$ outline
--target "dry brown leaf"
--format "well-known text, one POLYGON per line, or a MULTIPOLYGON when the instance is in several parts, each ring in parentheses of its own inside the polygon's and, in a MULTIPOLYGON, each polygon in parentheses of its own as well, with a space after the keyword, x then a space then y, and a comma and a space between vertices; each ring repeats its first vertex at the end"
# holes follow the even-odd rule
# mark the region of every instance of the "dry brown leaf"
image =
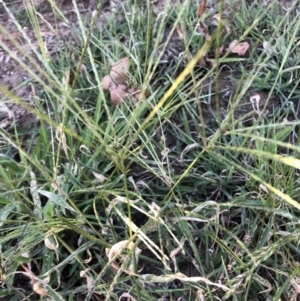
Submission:
MULTIPOLYGON (((38 294, 42 297, 47 297, 47 290, 45 288, 41 287, 39 282, 36 279, 36 275, 28 268, 23 264, 21 264, 22 268, 24 269, 26 273, 22 272, 21 273, 30 278, 31 282, 34 292, 38 294)), ((45 282, 47 282, 46 280, 45 282)))
POLYGON ((136 88, 132 88, 128 90, 128 91, 132 97, 134 99, 132 99, 134 103, 138 103, 136 102, 141 101, 147 100, 145 99, 150 96, 150 95, 149 91, 143 92, 140 88, 134 87, 136 88))
POLYGON ((126 57, 124 57, 112 66, 110 74, 111 79, 116 82, 116 83, 121 85, 125 84, 125 82, 127 78, 127 73, 129 69, 129 59, 126 57))
MULTIPOLYGON (((124 240, 117 243, 111 247, 111 249, 107 248, 105 249, 106 255, 108 258, 108 260, 111 265, 111 267, 117 271, 120 269, 120 265, 114 261, 113 260, 114 256, 118 254, 118 259, 122 262, 126 259, 127 255, 123 254, 122 253, 122 252, 124 248, 128 249, 134 253, 135 258, 136 262, 138 261, 141 251, 142 250, 137 247, 136 248, 134 243, 129 241, 130 240, 124 240)), ((134 266, 132 260, 130 264, 129 263, 128 269, 122 271, 129 275, 136 276, 135 272, 134 271, 134 266)))
POLYGON ((223 54, 225 46, 224 47, 224 43, 223 45, 219 47, 219 54, 223 54))
POLYGON ((33 285, 33 289, 35 293, 36 293, 42 297, 47 297, 47 290, 45 288, 41 287, 39 282, 35 282, 33 285))
POLYGON ((111 90, 109 89, 114 88, 116 87, 115 83, 114 83, 109 75, 107 75, 103 77, 101 81, 101 86, 103 90, 111 90))
POLYGON ((90 269, 87 269, 83 271, 80 271, 80 277, 85 278, 86 278, 87 285, 87 289, 90 290, 92 289, 94 281, 93 280, 87 273, 87 271, 90 269))
POLYGON ((124 85, 119 85, 113 89, 110 89, 110 96, 112 104, 116 107, 125 99, 129 96, 129 95, 126 89, 128 88, 124 85))
POLYGON ((204 12, 206 8, 206 1, 202 1, 198 9, 197 15, 199 19, 200 16, 201 18, 201 16, 204 12))
POLYGON ((137 92, 134 96, 134 98, 138 101, 145 101, 148 96, 149 98, 150 94, 149 92, 145 92, 139 91, 141 92, 137 92))
POLYGON ((180 40, 184 40, 184 36, 182 31, 180 27, 181 26, 177 26, 176 28, 178 36, 180 40))
POLYGON ((130 89, 130 84, 128 80, 127 74, 129 69, 129 58, 125 57, 115 63, 111 63, 112 67, 109 75, 104 76, 101 81, 102 89, 110 92, 110 96, 112 104, 116 107, 124 100, 130 97, 135 104, 138 100, 143 100, 146 98, 147 94, 141 92, 139 88, 130 89))
POLYGON ((211 36, 209 35, 208 30, 199 23, 197 25, 197 31, 200 35, 204 36, 206 41, 210 41, 211 40, 211 36))
POLYGON ((245 55, 250 46, 248 42, 242 42, 240 43, 236 40, 235 40, 231 42, 229 46, 226 50, 227 51, 231 51, 229 52, 235 53, 241 56, 245 55))
POLYGON ((128 249, 133 249, 134 245, 134 243, 133 243, 128 240, 124 240, 114 244, 111 248, 107 248, 105 249, 108 260, 111 264, 111 266, 118 270, 120 266, 111 259, 118 253, 119 253, 119 257, 122 257, 122 251, 125 247, 128 249))

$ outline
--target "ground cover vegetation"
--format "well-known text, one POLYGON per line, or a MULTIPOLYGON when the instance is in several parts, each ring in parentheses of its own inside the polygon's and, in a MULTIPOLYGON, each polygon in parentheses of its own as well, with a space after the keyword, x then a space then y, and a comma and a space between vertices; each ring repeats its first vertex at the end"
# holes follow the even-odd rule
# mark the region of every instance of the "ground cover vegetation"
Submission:
POLYGON ((0 235, 1 281, 0 300, 204 300, 298 300, 300 291, 299 240, 299 116, 300 9, 299 1, 248 1, 244 0, 202 1, 74 1, 0 1, 0 12, 3 21, 0 25, 0 235))

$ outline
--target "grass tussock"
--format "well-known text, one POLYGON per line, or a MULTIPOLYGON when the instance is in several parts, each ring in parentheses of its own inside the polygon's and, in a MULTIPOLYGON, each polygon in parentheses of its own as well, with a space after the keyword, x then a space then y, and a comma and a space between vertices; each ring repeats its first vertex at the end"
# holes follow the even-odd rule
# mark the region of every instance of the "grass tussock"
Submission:
POLYGON ((102 2, 89 13, 80 1, 73 1, 64 7, 57 1, 48 1, 46 7, 27 0, 20 9, 17 4, 0 1, 0 10, 9 22, 0 26, 0 44, 5 62, 19 77, 3 71, 0 89, 0 212, 1 300, 152 300, 297 300, 299 289, 299 170, 300 166, 298 134, 299 112, 299 13, 296 0, 288 4, 273 0, 267 6, 255 1, 238 0, 222 1, 216 6, 215 1, 125 1, 115 4, 102 2))

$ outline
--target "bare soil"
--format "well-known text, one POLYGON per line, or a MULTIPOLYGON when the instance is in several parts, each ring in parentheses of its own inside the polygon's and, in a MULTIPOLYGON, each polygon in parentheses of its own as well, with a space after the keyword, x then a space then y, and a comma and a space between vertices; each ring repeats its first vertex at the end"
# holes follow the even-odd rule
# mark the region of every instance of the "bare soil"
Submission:
MULTIPOLYGON (((8 130, 12 130, 15 123, 21 129, 34 126, 38 124, 38 119, 27 111, 23 106, 16 104, 15 97, 33 106, 35 97, 41 88, 33 80, 32 76, 22 68, 21 64, 30 65, 27 57, 35 57, 33 47, 39 48, 37 37, 28 17, 22 1, 4 1, 9 9, 12 13, 11 15, 4 7, 0 5, 0 15, 2 28, 6 34, 0 33, 0 41, 6 45, 12 53, 8 54, 7 49, 0 47, 0 85, 14 94, 13 98, 4 97, 3 91, 0 91, 0 96, 2 99, 0 105, 0 129, 8 130), (28 39, 24 38, 14 22, 14 18, 22 25, 22 29, 28 39), (22 49, 18 49, 14 41, 21 45, 22 49)), ((46 0, 34 0, 35 8, 38 13, 40 30, 50 58, 54 59, 64 47, 65 44, 77 44, 79 40, 77 28, 77 20, 71 0, 60 0, 56 2, 57 9, 52 7, 46 0), (65 21, 57 21, 59 17, 58 9, 62 12, 65 17, 65 21)), ((80 0, 76 2, 79 10, 85 18, 89 19, 92 17, 92 13, 96 8, 96 1, 80 0)), ((106 7, 101 14, 107 13, 109 9, 106 7)), ((30 66, 35 71, 34 66, 30 66)))
MULTIPOLYGON (((19 62, 0 47, 0 85, 13 93, 16 97, 34 107, 35 97, 41 87, 35 83, 30 75, 20 66, 20 62, 29 65, 28 60, 10 39, 11 37, 20 44, 28 56, 34 57, 32 46, 39 48, 35 32, 26 14, 26 10, 21 0, 14 1, 4 1, 15 17, 22 26, 24 33, 28 36, 28 40, 24 39, 20 31, 16 26, 12 16, 8 13, 4 7, 0 5, 0 17, 3 21, 3 26, 8 35, 0 34, 0 41, 4 43, 14 54, 19 62)), ((75 11, 71 0, 60 0, 56 1, 57 9, 53 7, 45 0, 34 0, 35 7, 38 13, 40 30, 49 56, 55 58, 66 44, 78 44, 80 40, 78 32, 78 23, 75 11), (58 10, 62 12, 65 17, 65 21, 60 21, 58 10)), ((9 131, 14 129, 15 123, 18 129, 24 129, 37 126, 39 122, 37 117, 28 112, 23 106, 17 104, 13 97, 10 99, 0 91, 0 96, 2 100, 0 104, 0 129, 9 131)), ((228 111, 228 98, 235 86, 231 77, 224 74, 219 84, 221 93, 221 107, 223 112, 228 111)), ((93 12, 96 10, 98 1, 94 0, 78 0, 76 3, 81 14, 88 24, 92 17, 93 12)), ((106 2, 102 7, 100 11, 98 26, 100 27, 104 18, 109 14, 113 13, 118 5, 121 5, 122 1, 111 1, 106 2)), ((245 112, 249 113, 249 110, 257 113, 259 111, 246 98, 240 109, 235 113, 235 117, 240 117, 245 112)), ((157 16, 163 11, 166 1, 160 0, 153 1, 154 7, 154 12, 157 16)), ((261 109, 265 105, 266 94, 262 92, 255 92, 254 90, 253 94, 258 94, 260 100, 258 105, 261 109)), ((215 105, 213 99, 212 104, 204 105, 204 111, 208 112, 214 109, 215 105)), ((266 109, 271 110, 275 106, 274 97, 266 109)), ((207 9, 214 10, 215 8, 212 3, 207 9)), ((175 39, 175 46, 178 45, 178 39, 175 39)), ((287 8, 289 3, 285 1, 287 8)), ((203 90, 205 93, 205 84, 203 90)))

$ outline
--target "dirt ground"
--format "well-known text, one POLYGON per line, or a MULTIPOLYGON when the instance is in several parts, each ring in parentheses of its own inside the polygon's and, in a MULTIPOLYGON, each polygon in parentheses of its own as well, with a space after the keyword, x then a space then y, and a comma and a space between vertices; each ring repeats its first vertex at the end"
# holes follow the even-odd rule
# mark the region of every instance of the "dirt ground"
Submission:
MULTIPOLYGON (((57 8, 51 6, 47 0, 34 0, 35 8, 38 13, 40 30, 47 49, 48 55, 53 58, 61 51, 66 43, 78 44, 79 39, 76 13, 71 0, 56 0, 57 8), (59 9, 67 19, 64 21, 57 21, 55 16, 59 9)), ((26 16, 26 10, 21 0, 14 1, 4 1, 9 9, 13 12, 14 17, 8 13, 4 6, 0 6, 0 16, 3 28, 8 34, 0 34, 0 42, 4 43, 20 61, 26 65, 29 64, 28 60, 10 39, 10 37, 19 43, 28 56, 34 57, 33 47, 39 48, 35 32, 30 24, 30 20, 26 16), (14 18, 22 25, 22 29, 28 37, 27 41, 17 27, 14 18)), ((0 47, 0 85, 12 92, 20 99, 27 102, 30 105, 34 105, 34 98, 40 88, 37 84, 32 81, 32 77, 16 62, 12 56, 8 54, 4 47, 0 47)), ((19 128, 33 127, 38 124, 38 119, 21 106, 7 97, 0 91, 0 96, 2 100, 0 104, 0 129, 7 130, 13 130, 15 122, 19 128)), ((76 3, 79 11, 86 20, 91 20, 93 12, 96 10, 98 1, 94 0, 77 0, 76 3)), ((101 26, 101 23, 105 16, 112 14, 121 1, 107 1, 101 8, 97 26, 101 26)), ((226 91, 232 89, 232 82, 224 76, 224 80, 219 84, 222 91, 226 91)), ((159 14, 163 9, 166 1, 154 0, 154 13, 159 14)), ((265 103, 266 95, 263 93, 259 95, 260 101, 259 105, 262 109, 265 103)), ((237 114, 242 114, 242 111, 249 112, 249 109, 255 111, 252 103, 243 109, 237 114)), ((221 95, 225 102, 222 106, 227 110, 226 98, 228 98, 225 92, 221 95)), ((215 5, 210 5, 207 9, 213 10, 215 5)), ((269 110, 274 106, 274 102, 271 102, 269 110)))
MULTIPOLYGON (((33 105, 34 98, 40 87, 32 81, 32 77, 28 74, 12 56, 15 55, 20 62, 28 66, 28 60, 10 39, 11 38, 18 42, 29 57, 34 57, 33 47, 39 48, 37 39, 34 31, 26 14, 26 9, 21 1, 4 1, 13 15, 9 14, 5 7, 0 5, 1 31, 0 38, 0 42, 4 43, 12 52, 10 56, 4 47, 0 47, 0 85, 4 87, 20 99, 27 102, 29 105, 33 105), (25 35, 29 38, 26 40, 17 27, 14 18, 19 22, 25 35)), ((53 58, 64 46, 64 43, 75 43, 79 40, 76 31, 76 19, 72 3, 72 1, 66 0, 57 1, 57 7, 67 18, 66 22, 56 22, 55 17, 54 10, 48 2, 43 0, 34 0, 35 8, 38 12, 39 24, 43 39, 47 48, 48 55, 53 58), (57 27, 53 26, 57 23, 57 27)), ((21 106, 7 97, 0 91, 0 96, 2 100, 0 104, 0 129, 11 130, 16 122, 18 129, 34 125, 39 122, 36 117, 29 113, 21 106)), ((87 1, 84 0, 76 2, 81 13, 91 17, 92 11, 96 8, 95 1, 87 1)))
MULTIPOLYGON (((37 84, 33 82, 32 77, 20 65, 12 56, 13 54, 22 63, 29 65, 28 60, 16 46, 11 39, 19 43, 29 57, 35 57, 32 48, 36 47, 40 52, 36 34, 26 14, 26 9, 23 4, 22 0, 4 1, 5 5, 0 5, 0 17, 2 21, 0 25, 0 41, 7 46, 12 53, 10 55, 5 48, 0 46, 0 85, 13 93, 16 97, 30 105, 34 105, 34 98, 40 88, 37 84), (20 31, 17 27, 14 18, 21 25, 24 35, 20 31), (26 34, 28 39, 23 38, 26 34)), ((56 7, 51 7, 47 0, 33 0, 39 18, 38 20, 43 40, 47 48, 47 53, 51 58, 55 58, 64 47, 65 44, 78 44, 79 38, 77 17, 73 5, 72 0, 56 0, 56 7), (57 21, 56 16, 59 10, 66 18, 64 21, 57 21)), ((0 91, 0 98, 2 98, 0 105, 0 129, 8 131, 13 130, 15 124, 21 129, 37 125, 38 119, 21 106, 16 104, 15 100, 4 97, 3 91, 0 91)), ((92 20, 93 13, 95 13, 99 2, 95 0, 77 0, 76 3, 82 18, 86 20, 86 24, 91 23, 87 20, 92 20)), ((122 1, 117 1, 101 1, 101 7, 97 26, 101 26, 103 19, 113 12, 122 1)), ((155 9, 157 13, 163 9, 164 1, 155 1, 155 9)))

